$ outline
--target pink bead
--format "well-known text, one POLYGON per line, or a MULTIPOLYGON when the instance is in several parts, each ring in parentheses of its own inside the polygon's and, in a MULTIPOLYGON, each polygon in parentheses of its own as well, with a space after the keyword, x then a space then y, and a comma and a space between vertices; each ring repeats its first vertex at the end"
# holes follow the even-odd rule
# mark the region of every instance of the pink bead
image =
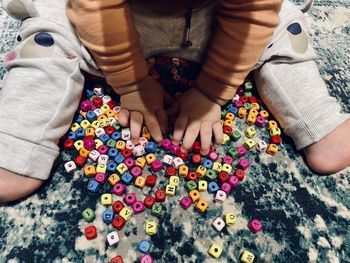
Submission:
POLYGON ((214 162, 218 159, 219 156, 218 153, 217 153, 213 151, 208 154, 208 158, 214 162))
POLYGON ((95 141, 89 138, 84 138, 83 140, 84 144, 84 148, 89 151, 90 151, 94 150, 96 145, 95 141))
POLYGON ((136 202, 132 204, 132 209, 133 207, 134 214, 138 214, 143 212, 145 210, 143 202, 139 201, 136 201, 136 202))
POLYGON ((227 164, 231 165, 233 162, 233 158, 227 155, 225 157, 224 155, 222 162, 223 164, 227 164))
POLYGON ((107 154, 109 149, 108 146, 104 145, 102 145, 97 149, 100 154, 107 154))
POLYGON ((148 140, 144 137, 140 137, 139 142, 139 143, 142 147, 146 147, 146 146, 148 142, 148 140))
POLYGON ((231 185, 228 183, 226 182, 222 184, 221 189, 223 191, 227 194, 229 194, 231 190, 231 185))
POLYGON ((237 108, 239 108, 243 106, 243 104, 240 100, 236 100, 235 102, 234 100, 234 106, 237 108))
POLYGON ((239 87, 236 92, 236 94, 241 95, 239 96, 243 95, 244 91, 243 87, 239 87))
POLYGON ((90 111, 91 109, 92 104, 89 100, 85 100, 81 102, 80 105, 80 109, 85 112, 90 111))
POLYGON ((101 173, 97 173, 95 176, 95 181, 96 181, 101 184, 104 184, 106 182, 106 178, 107 178, 106 174, 101 173))
POLYGON ((170 149, 171 144, 172 146, 171 140, 167 139, 164 139, 161 144, 161 145, 165 151, 169 151, 170 149))
POLYGON ((130 171, 130 172, 134 178, 135 178, 141 175, 142 173, 142 169, 140 167, 136 166, 134 166, 130 171))
POLYGON ((180 147, 179 145, 175 145, 171 144, 170 149, 170 151, 173 155, 177 155, 178 151, 179 153, 180 147))
POLYGON ((126 186, 120 183, 116 183, 118 184, 115 184, 112 190, 113 193, 119 196, 122 196, 124 193, 126 189, 126 186))
POLYGON ((243 158, 244 159, 241 159, 237 165, 237 167, 243 170, 245 170, 250 164, 250 163, 247 159, 243 158))
POLYGON ((162 162, 160 160, 156 160, 151 163, 151 167, 153 171, 153 172, 157 172, 161 170, 162 168, 162 162))
POLYGON ((245 147, 244 146, 240 146, 238 147, 237 148, 237 149, 239 157, 240 157, 244 156, 247 152, 245 147))
POLYGON ((152 257, 148 254, 143 255, 140 259, 140 263, 152 263, 154 262, 152 257))
POLYGON ((186 196, 182 198, 180 202, 180 206, 181 205, 183 209, 188 209, 191 205, 193 203, 191 199, 192 198, 190 198, 187 196, 186 196))
POLYGON ((231 176, 228 181, 228 183, 233 187, 231 188, 236 188, 236 187, 239 182, 238 178, 234 176, 231 176))
POLYGON ((263 227, 261 222, 257 219, 253 219, 252 221, 248 223, 248 227, 252 233, 257 234, 255 233, 259 232, 262 228, 263 227))
POLYGON ((124 162, 124 164, 128 167, 129 171, 135 164, 134 159, 130 157, 131 158, 127 158, 124 162))
POLYGON ((260 127, 264 126, 265 122, 266 122, 265 118, 261 116, 257 116, 256 120, 255 125, 260 127))
POLYGON ((97 109, 97 107, 92 104, 91 109, 91 111, 93 111, 97 109))
POLYGON ((134 193, 129 193, 125 195, 124 200, 126 204, 130 206, 130 205, 134 204, 137 201, 136 196, 134 193))

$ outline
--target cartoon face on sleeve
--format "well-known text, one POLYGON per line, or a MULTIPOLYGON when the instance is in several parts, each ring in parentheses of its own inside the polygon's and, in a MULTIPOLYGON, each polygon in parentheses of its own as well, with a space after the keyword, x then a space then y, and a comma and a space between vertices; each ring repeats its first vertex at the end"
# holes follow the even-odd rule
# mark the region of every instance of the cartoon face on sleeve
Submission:
POLYGON ((287 29, 291 43, 291 45, 294 51, 301 54, 306 52, 308 48, 308 39, 307 35, 299 23, 296 22, 291 24, 287 27, 287 29))

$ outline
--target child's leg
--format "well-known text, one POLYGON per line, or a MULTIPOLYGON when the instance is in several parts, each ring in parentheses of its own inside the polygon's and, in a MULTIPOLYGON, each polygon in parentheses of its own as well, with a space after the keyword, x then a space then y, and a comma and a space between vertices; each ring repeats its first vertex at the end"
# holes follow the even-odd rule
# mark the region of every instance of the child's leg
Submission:
POLYGON ((264 101, 284 129, 285 133, 293 139, 298 149, 303 149, 310 167, 319 173, 331 173, 341 170, 350 164, 350 140, 347 135, 350 131, 350 115, 340 113, 341 108, 336 99, 330 96, 326 86, 320 75, 316 64, 314 60, 316 57, 312 48, 308 42, 307 29, 303 14, 293 5, 285 0, 281 13, 281 24, 276 30, 271 46, 265 52, 262 59, 265 63, 256 72, 255 77, 259 92, 264 101))
POLYGON ((19 18, 26 17, 25 11, 36 9, 36 12, 30 12, 34 17, 24 20, 18 38, 19 42, 15 49, 7 54, 5 65, 8 71, 4 84, 0 92, 0 203, 15 200, 30 193, 40 186, 42 181, 48 178, 54 161, 59 153, 58 140, 68 130, 76 109, 77 109, 83 88, 84 79, 80 69, 86 66, 82 60, 81 46, 65 15, 65 1, 55 1, 37 0, 34 5, 27 8, 18 9, 19 5, 8 5, 7 10, 19 18))

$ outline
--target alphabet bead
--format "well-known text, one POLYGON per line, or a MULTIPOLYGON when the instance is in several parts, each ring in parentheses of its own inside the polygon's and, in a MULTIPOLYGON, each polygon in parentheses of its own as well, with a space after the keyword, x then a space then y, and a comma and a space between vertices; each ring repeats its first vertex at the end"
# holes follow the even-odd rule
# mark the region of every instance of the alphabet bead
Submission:
POLYGON ((162 215, 163 211, 163 207, 159 204, 155 203, 152 207, 151 211, 151 215, 158 217, 160 217, 162 215))
POLYGON ((131 205, 137 201, 136 196, 134 193, 129 193, 125 195, 124 200, 126 204, 130 206, 131 205))
POLYGON ((166 198, 166 192, 162 189, 158 189, 155 194, 155 198, 157 202, 164 202, 166 198))
POLYGON ((146 183, 146 178, 145 178, 142 176, 138 176, 135 180, 134 185, 137 187, 141 189, 143 189, 146 183))
POLYGON ((95 226, 89 226, 85 228, 84 231, 84 232, 86 239, 91 240, 96 238, 97 236, 97 231, 95 226))
POLYGON ((243 158, 238 162, 237 166, 238 168, 244 170, 248 168, 250 164, 250 163, 247 159, 243 158))
POLYGON ((185 188, 187 192, 189 192, 193 190, 197 189, 197 185, 195 181, 189 181, 185 183, 185 188))
POLYGON ((107 240, 109 244, 109 246, 113 246, 117 244, 119 241, 120 240, 117 232, 116 231, 112 231, 114 232, 109 232, 111 233, 107 234, 107 240))
POLYGON ((109 160, 109 156, 104 154, 103 154, 99 156, 98 159, 98 164, 107 164, 109 160))
POLYGON ((277 121, 272 120, 268 121, 268 122, 266 126, 266 127, 270 132, 273 128, 277 128, 278 126, 276 122, 277 121))
POLYGON ((239 182, 238 178, 234 176, 231 176, 228 181, 228 183, 233 187, 231 188, 236 188, 236 187, 239 182))
POLYGON ((246 141, 245 139, 244 146, 245 148, 250 150, 257 144, 251 139, 247 139, 246 141))
POLYGON ((259 140, 256 145, 256 149, 260 152, 262 152, 266 150, 267 146, 266 142, 262 140, 259 140))
POLYGON ((144 210, 144 206, 143 202, 140 201, 136 201, 136 202, 132 204, 132 209, 133 207, 134 214, 138 214, 143 212, 144 210))
POLYGON ((234 142, 238 141, 241 137, 241 135, 239 131, 238 130, 235 130, 231 133, 231 137, 234 142))
POLYGON ((277 153, 278 151, 278 146, 274 144, 269 144, 266 150, 266 154, 267 152, 268 154, 273 155, 277 153))
POLYGON ((89 223, 93 221, 95 218, 95 214, 92 209, 88 208, 86 209, 82 212, 82 215, 85 221, 89 223))
POLYGON ((263 227, 261 222, 257 219, 253 219, 252 221, 248 223, 248 227, 253 234, 255 234, 261 230, 262 228, 263 227))
POLYGON ((251 138, 255 136, 256 135, 256 131, 254 127, 255 126, 252 126, 248 127, 245 131, 245 135, 249 138, 251 138))
POLYGON ((67 173, 71 173, 75 171, 77 168, 76 163, 75 165, 74 161, 70 161, 66 163, 65 164, 64 166, 67 173))
POLYGON ((209 249, 209 252, 208 252, 211 256, 215 258, 219 258, 222 252, 222 248, 215 242, 213 243, 212 244, 209 249))
POLYGON ((111 186, 113 186, 120 181, 120 177, 116 174, 113 174, 108 177, 108 181, 111 186))
POLYGON ((191 205, 193 203, 190 197, 186 196, 184 197, 180 200, 180 204, 183 209, 188 209, 191 205))
POLYGON ((196 207, 196 208, 199 212, 204 213, 208 206, 208 204, 205 200, 201 199, 197 202, 197 203, 195 207, 196 207))
POLYGON ((147 165, 148 163, 149 165, 155 161, 156 159, 156 155, 152 153, 148 153, 150 154, 147 154, 145 158, 146 158, 147 165))
POLYGON ((167 165, 172 165, 172 162, 174 158, 170 155, 165 155, 163 158, 162 162, 167 165))
POLYGON ((199 178, 205 177, 203 176, 206 174, 207 170, 208 169, 203 166, 203 165, 199 165, 196 171, 196 174, 197 172, 199 178))
POLYGON ((201 180, 198 182, 198 190, 201 191, 207 191, 208 184, 207 181, 201 180))
POLYGON ((122 257, 118 255, 119 256, 116 256, 112 258, 111 257, 110 263, 123 263, 123 261, 122 257))
POLYGON ((146 177, 146 181, 145 184, 149 187, 153 188, 156 184, 156 176, 154 175, 149 175, 146 177))
POLYGON ((215 201, 223 203, 221 202, 224 202, 226 199, 227 195, 224 191, 220 190, 218 190, 215 196, 215 201))
POLYGON ((101 204, 105 206, 113 205, 112 204, 112 194, 104 193, 106 194, 102 194, 101 199, 101 204))
POLYGON ((118 183, 116 184, 115 184, 112 190, 113 193, 119 196, 122 196, 124 193, 126 189, 125 185, 121 184, 122 183, 118 183))
POLYGON ((139 157, 144 155, 145 154, 145 150, 144 147, 140 146, 142 145, 138 145, 134 147, 132 151, 133 151, 134 156, 139 157))
POLYGON ((147 254, 143 255, 140 259, 140 263, 152 263, 154 262, 153 259, 150 254, 147 254))
POLYGON ((136 166, 135 166, 131 168, 130 172, 134 178, 135 178, 139 177, 142 173, 142 169, 140 167, 136 166))
POLYGON ((212 183, 211 181, 208 185, 208 192, 211 193, 215 193, 218 189, 219 191, 219 187, 218 184, 214 181, 212 183))
POLYGON ((105 222, 107 224, 111 224, 113 219, 115 215, 114 211, 112 210, 108 210, 110 209, 106 210, 102 213, 102 218, 103 222, 105 222))
POLYGON ((184 161, 179 157, 175 157, 172 161, 172 166, 176 168, 177 169, 184 164, 184 161))
POLYGON ((114 202, 112 206, 113 211, 118 214, 120 213, 120 211, 126 206, 119 200, 118 200, 114 202))
POLYGON ((148 221, 147 223, 146 221, 145 230, 146 234, 151 235, 155 235, 157 232, 157 226, 158 226, 156 222, 154 221, 148 221))
POLYGON ((144 206, 150 209, 151 209, 155 202, 155 198, 153 196, 147 195, 149 196, 146 196, 143 203, 144 203, 144 206))
POLYGON ((128 172, 128 167, 123 163, 121 163, 117 166, 117 170, 120 175, 123 175, 127 170, 128 172))
POLYGON ((142 240, 138 245, 137 249, 141 252, 144 253, 148 253, 150 250, 151 246, 151 242, 144 240, 142 240))
POLYGON ((171 176, 169 179, 169 185, 174 185, 172 186, 178 187, 180 183, 179 178, 180 177, 175 176, 171 176))
POLYGON ((225 223, 223 219, 219 217, 218 217, 212 222, 212 226, 216 231, 220 232, 225 226, 225 223))
POLYGON ((151 163, 151 167, 153 172, 159 172, 162 168, 162 162, 160 160, 156 160, 151 163))
POLYGON ((228 225, 232 225, 236 223, 236 216, 232 213, 226 213, 225 216, 225 223, 228 225))
POLYGON ((214 162, 213 165, 212 170, 218 173, 222 170, 222 164, 218 162, 214 162))
POLYGON ((131 218, 133 213, 132 212, 129 208, 125 207, 120 211, 119 215, 126 221, 129 221, 131 218))
POLYGON ((94 180, 90 180, 88 183, 87 188, 90 192, 97 192, 100 186, 100 184, 94 180))
POLYGON ((279 135, 277 136, 281 135, 281 130, 277 127, 275 127, 271 129, 270 132, 270 136, 274 136, 279 135))
POLYGON ((248 251, 244 251, 242 254, 241 259, 240 259, 242 263, 253 263, 255 258, 254 254, 252 254, 252 253, 248 251))
POLYGON ((144 167, 146 163, 146 162, 145 158, 141 157, 138 157, 135 162, 135 166, 142 168, 144 168, 144 167))
POLYGON ((187 176, 189 168, 187 168, 189 167, 185 165, 181 165, 179 168, 179 177, 183 178, 187 176))

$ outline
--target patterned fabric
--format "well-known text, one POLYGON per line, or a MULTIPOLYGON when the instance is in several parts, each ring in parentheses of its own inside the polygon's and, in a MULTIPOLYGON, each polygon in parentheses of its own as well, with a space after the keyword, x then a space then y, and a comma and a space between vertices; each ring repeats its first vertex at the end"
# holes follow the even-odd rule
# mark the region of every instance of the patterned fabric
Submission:
MULTIPOLYGON (((296 152, 292 142, 284 137, 281 152, 272 157, 265 154, 249 153, 248 159, 252 162, 245 179, 233 192, 223 205, 209 203, 209 211, 203 216, 192 210, 186 212, 178 205, 178 201, 185 193, 181 191, 177 196, 168 199, 164 216, 159 219, 159 233, 151 238, 144 235, 144 221, 155 218, 147 212, 134 217, 120 232, 121 242, 115 247, 109 247, 106 241, 106 235, 113 230, 112 226, 108 226, 102 222, 101 215, 105 208, 100 203, 100 194, 91 194, 86 189, 87 180, 81 170, 69 175, 64 171, 63 164, 73 157, 68 153, 62 152, 61 161, 53 171, 50 178, 38 192, 25 200, 0 208, 0 262, 106 262, 115 255, 122 255, 125 262, 137 262, 142 254, 136 250, 138 242, 143 239, 152 240, 151 254, 157 262, 239 262, 240 254, 245 250, 251 251, 257 258, 256 262, 348 262, 350 254, 350 198, 349 194, 350 168, 330 176, 319 176, 310 171, 305 164, 301 153, 296 152), (90 242, 83 236, 83 230, 88 224, 82 219, 81 212, 88 207, 95 211, 97 219, 93 223, 98 229, 98 238, 90 242), (230 210, 237 215, 237 223, 218 233, 210 226, 213 220, 230 210), (213 240, 223 246, 223 253, 218 260, 211 258, 207 252, 213 240), (260 219, 264 226, 262 231, 254 235, 247 229, 247 223, 254 218, 260 219)), ((311 24, 314 44, 320 57, 318 63, 332 95, 336 96, 345 111, 350 112, 350 103, 349 66, 350 56, 349 47, 350 3, 346 0, 319 0, 308 16, 308 20, 311 24)), ((3 65, 5 54, 14 45, 19 24, 0 10, 0 65, 3 65)), ((268 139, 267 130, 259 129, 257 134, 262 138, 268 139)), ((0 87, 2 87, 5 70, 0 66, 0 87)), ((247 126, 241 121, 237 121, 237 127, 242 131, 247 126)), ((139 196, 148 193, 144 192, 138 191, 139 196)), ((91 82, 87 82, 87 87, 91 87, 91 82)))

